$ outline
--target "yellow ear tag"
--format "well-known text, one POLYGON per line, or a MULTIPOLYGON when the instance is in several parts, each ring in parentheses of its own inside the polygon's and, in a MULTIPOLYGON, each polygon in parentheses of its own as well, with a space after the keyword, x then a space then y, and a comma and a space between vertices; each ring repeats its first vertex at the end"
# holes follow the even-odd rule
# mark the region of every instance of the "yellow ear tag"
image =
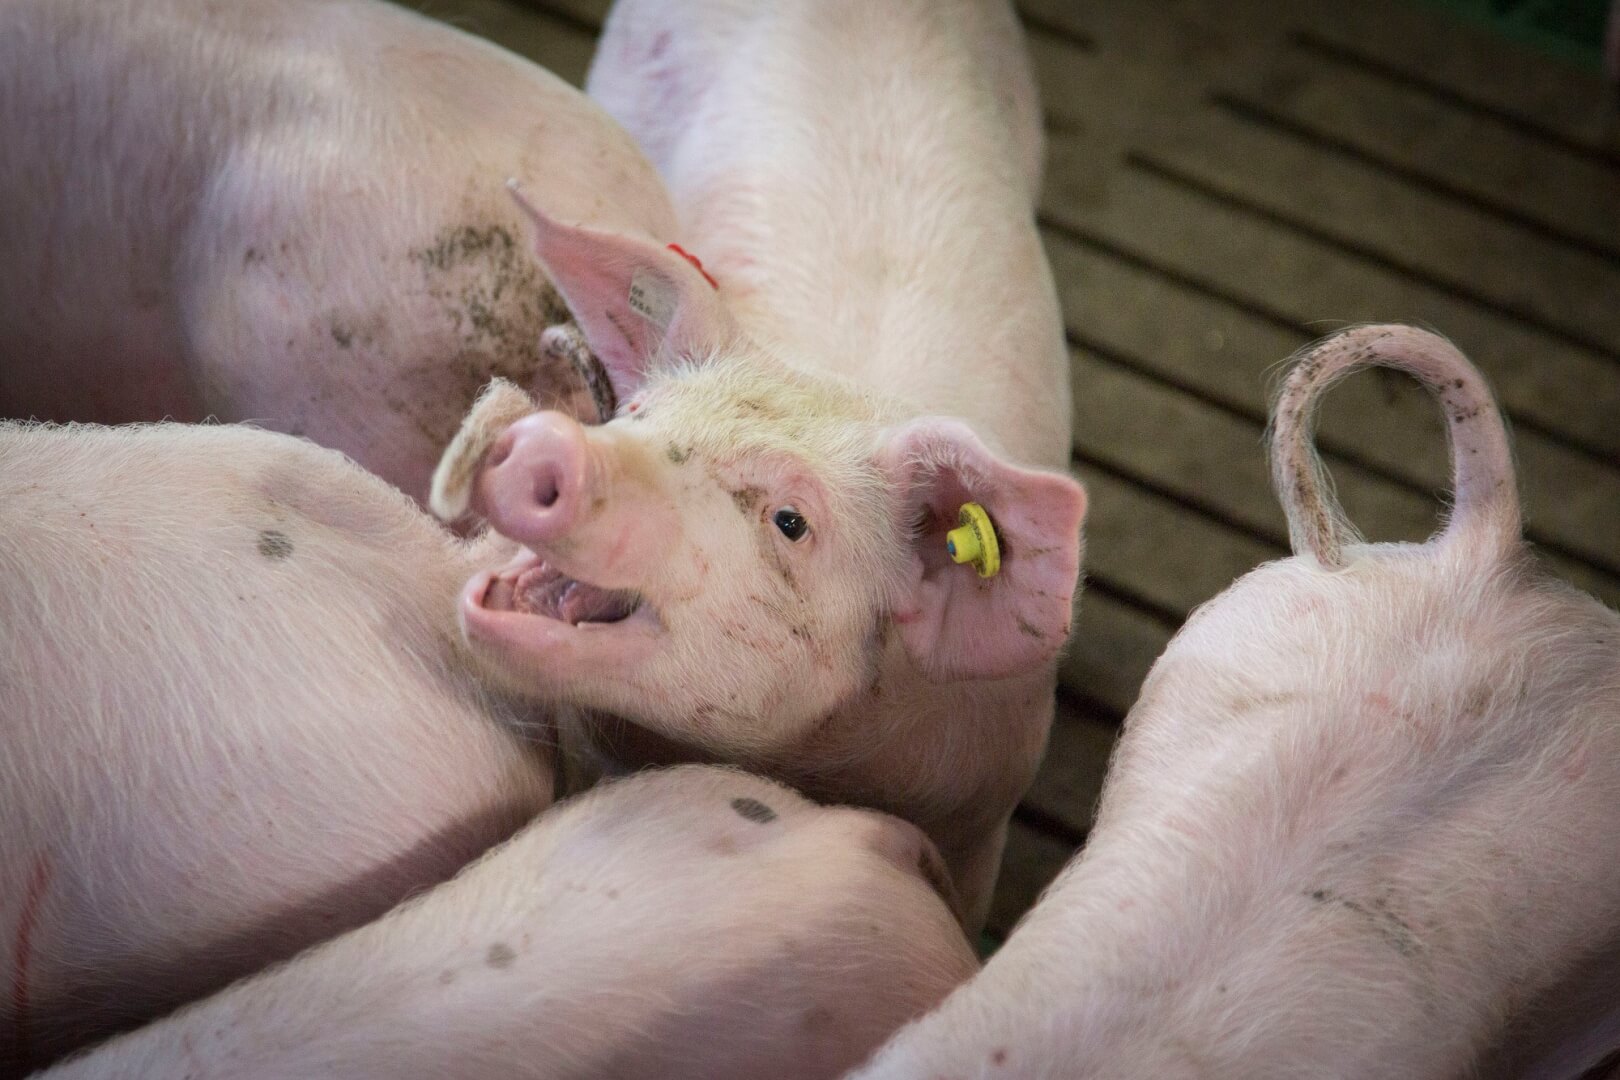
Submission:
POLYGON ((981 505, 969 501, 959 508, 959 527, 947 533, 947 551, 956 563, 973 563, 980 577, 987 578, 997 575, 1000 568, 1000 553, 997 535, 988 515, 981 505))

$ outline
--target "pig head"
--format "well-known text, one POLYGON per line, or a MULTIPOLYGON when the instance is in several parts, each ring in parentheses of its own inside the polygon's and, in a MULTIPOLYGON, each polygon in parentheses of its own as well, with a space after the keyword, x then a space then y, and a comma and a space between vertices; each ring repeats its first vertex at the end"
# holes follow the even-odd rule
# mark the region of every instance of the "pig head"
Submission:
MULTIPOLYGON (((928 828, 960 876, 975 852, 991 878, 1005 820, 1044 737, 977 722, 986 686, 1036 715, 1049 706, 1052 666, 1067 634, 1078 572, 1084 492, 1065 475, 1022 467, 1000 457, 962 421, 924 415, 834 376, 809 372, 742 336, 703 273, 686 256, 639 239, 561 224, 531 206, 538 254, 612 379, 621 404, 610 422, 589 429, 554 411, 527 415, 517 389, 497 386, 480 401, 439 467, 431 505, 449 520, 471 510, 520 546, 510 564, 475 576, 461 597, 462 626, 475 652, 528 691, 625 717, 704 756, 767 769, 820 795, 889 809, 928 828), (951 559, 946 537, 968 501, 984 506, 1000 539, 1001 569, 991 578, 951 559)), ((972 909, 988 889, 983 879, 967 886, 972 909)))
POLYGON ((1272 465, 1299 554, 1256 570, 1195 613, 1158 661, 1127 721, 1089 842, 977 979, 886 1047, 859 1076, 1184 1077, 1575 1077, 1620 1042, 1620 860, 1620 616, 1538 571, 1522 543, 1511 459, 1503 425, 1481 377, 1447 341, 1408 327, 1354 329, 1323 342, 1295 365, 1275 409, 1272 465), (1354 544, 1308 440, 1316 399, 1340 375, 1373 364, 1413 373, 1443 405, 1453 452, 1455 505, 1444 530, 1425 544, 1354 544))

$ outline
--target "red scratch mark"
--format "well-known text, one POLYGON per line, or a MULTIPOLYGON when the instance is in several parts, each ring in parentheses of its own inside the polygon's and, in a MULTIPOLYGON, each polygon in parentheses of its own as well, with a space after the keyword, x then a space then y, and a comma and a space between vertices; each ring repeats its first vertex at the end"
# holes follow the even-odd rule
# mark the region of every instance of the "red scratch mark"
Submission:
POLYGON ((717 281, 705 269, 699 258, 683 249, 679 244, 671 243, 666 246, 671 250, 685 259, 698 271, 713 289, 718 289, 717 281))
POLYGON ((50 864, 46 855, 42 852, 36 856, 26 890, 15 934, 13 952, 15 968, 11 996, 11 1009, 14 1019, 14 1044, 13 1061, 26 1072, 31 1060, 29 1024, 29 991, 28 968, 31 957, 32 939, 50 876, 50 864))

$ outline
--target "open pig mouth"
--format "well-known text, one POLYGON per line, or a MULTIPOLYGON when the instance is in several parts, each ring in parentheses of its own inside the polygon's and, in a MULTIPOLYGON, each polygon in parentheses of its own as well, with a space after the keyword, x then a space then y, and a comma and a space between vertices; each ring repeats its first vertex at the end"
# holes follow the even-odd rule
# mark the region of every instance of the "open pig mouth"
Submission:
POLYGON ((664 638, 664 626, 655 608, 636 591, 607 589, 568 575, 563 567, 530 550, 524 549, 503 568, 481 571, 466 583, 459 600, 462 629, 468 641, 505 659, 527 684, 535 678, 555 692, 564 692, 580 678, 624 678, 656 652, 664 638))
POLYGON ((641 608, 642 598, 633 591, 604 589, 569 577, 532 553, 516 565, 510 566, 492 576, 481 599, 481 606, 488 611, 501 611, 541 617, 577 626, 588 623, 615 623, 627 619, 641 608))

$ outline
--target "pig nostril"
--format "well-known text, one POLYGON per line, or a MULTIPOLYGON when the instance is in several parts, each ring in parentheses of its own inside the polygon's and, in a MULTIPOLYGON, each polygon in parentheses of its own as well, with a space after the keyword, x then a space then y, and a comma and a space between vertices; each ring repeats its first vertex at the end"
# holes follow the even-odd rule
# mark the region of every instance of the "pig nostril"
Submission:
POLYGON ((560 495, 555 475, 551 471, 546 471, 536 480, 535 495, 535 500, 542 508, 551 508, 557 501, 560 495))

